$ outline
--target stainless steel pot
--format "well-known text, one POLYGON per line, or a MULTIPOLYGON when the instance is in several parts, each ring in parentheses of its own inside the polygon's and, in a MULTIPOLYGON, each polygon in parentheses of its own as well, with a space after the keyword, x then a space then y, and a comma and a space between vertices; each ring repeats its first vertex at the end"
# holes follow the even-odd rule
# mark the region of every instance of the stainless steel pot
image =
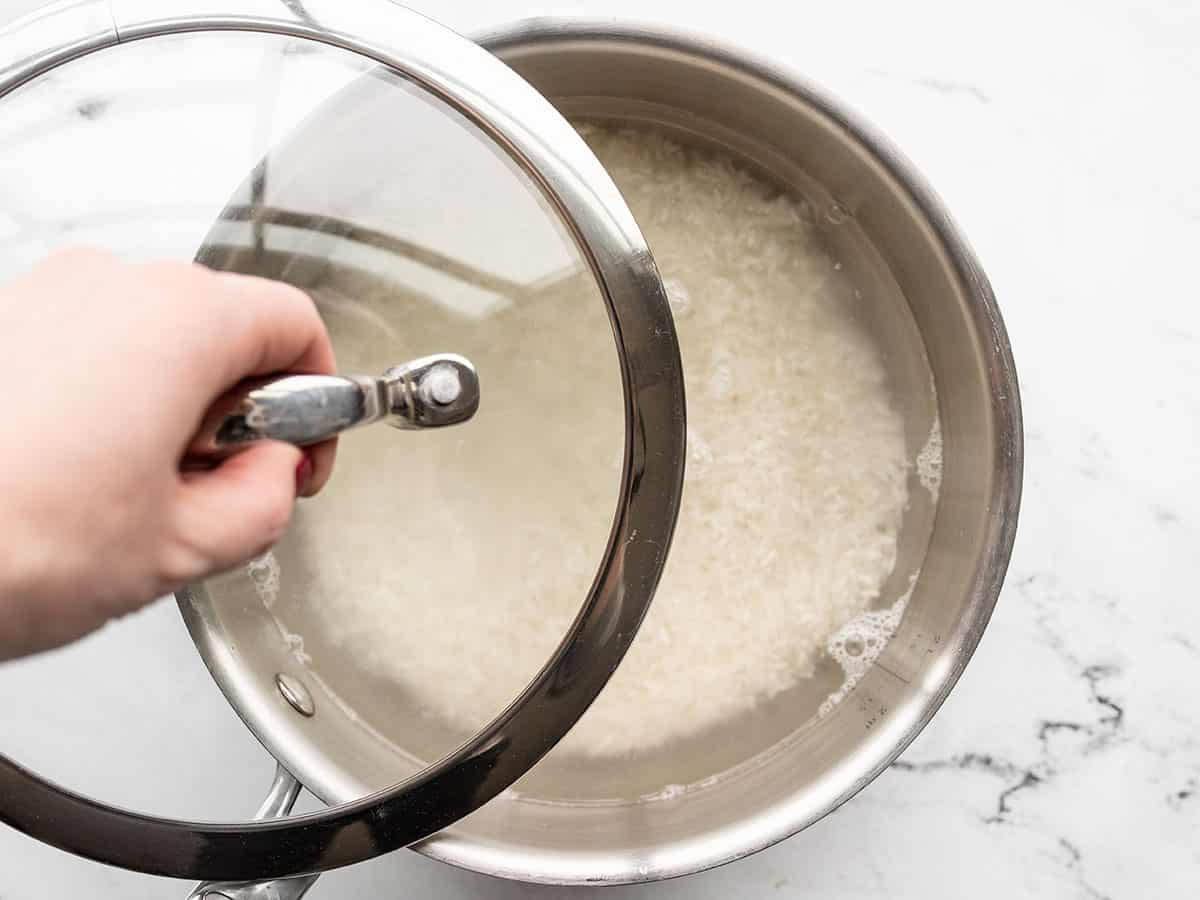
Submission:
MULTIPOLYGON (((945 466, 927 544, 901 550, 920 557, 920 571, 899 630, 848 699, 818 721, 789 723, 792 735, 705 789, 651 802, 572 805, 530 803, 503 797, 416 848, 430 857, 505 878, 560 884, 640 882, 692 873, 749 855, 809 826, 852 796, 889 765, 928 722, 959 678, 986 626, 1001 587, 1016 529, 1022 469, 1021 413, 1013 361, 1000 313, 979 263, 936 196, 894 148, 834 100, 785 70, 717 42, 656 27, 573 20, 535 20, 490 32, 479 39, 569 116, 649 123, 674 132, 684 139, 721 146, 811 199, 820 212, 827 240, 859 279, 894 304, 898 319, 883 312, 871 323, 891 359, 894 381, 910 383, 909 399, 919 403, 920 358, 935 382, 945 466)), ((921 533, 920 523, 906 521, 905 529, 921 533)))
MULTIPOLYGON (((569 776, 532 774, 531 798, 506 793, 414 847, 430 857, 501 877, 558 885, 655 881, 698 871, 748 855, 803 829, 855 794, 892 761, 929 720, 959 677, 982 633, 998 595, 1014 538, 1020 489, 1022 440, 1016 380, 1006 335, 988 284, 968 247, 931 191, 895 151, 831 99, 787 73, 718 43, 656 28, 575 21, 536 21, 489 33, 480 40, 569 116, 640 122, 669 130, 681 139, 719 146, 810 199, 822 238, 874 302, 866 324, 885 351, 890 378, 909 425, 909 443, 919 447, 935 420, 941 428, 944 464, 937 499, 918 494, 903 526, 899 583, 887 587, 891 598, 906 589, 904 573, 919 570, 899 630, 846 699, 819 718, 801 704, 726 745, 701 741, 676 749, 666 765, 694 788, 639 800, 637 789, 583 802, 569 776)), ((425 767, 420 751, 399 755, 409 723, 398 719, 374 685, 300 667, 272 617, 245 584, 238 590, 185 592, 178 600, 197 646, 231 703, 270 752, 313 793, 328 803, 351 803, 425 767)), ((239 878, 325 868, 363 858, 382 848, 368 823, 370 803, 362 800, 334 823, 263 824, 247 832, 259 852, 276 838, 300 837, 301 845, 238 856, 242 836, 219 827, 171 832, 178 844, 155 850, 194 849, 193 872, 215 871, 207 854, 214 846, 239 878)), ((442 797, 428 792, 420 798, 425 825, 452 810, 475 808, 486 798, 453 791, 478 779, 441 779, 442 797)), ((85 812, 117 842, 130 838, 129 819, 93 809, 76 797, 54 795, 64 813, 85 812)), ((510 715, 504 729, 449 760, 455 766, 488 765, 487 750, 521 738, 510 715)), ((283 772, 262 813, 283 814, 294 798, 295 782, 283 772)), ((396 804, 383 838, 389 848, 408 827, 396 804)), ((318 25, 287 23, 290 32, 327 41, 318 25)), ((312 881, 305 877, 277 895, 299 897, 312 881)), ((19 810, 32 827, 40 827, 35 803, 19 810)), ((539 753, 536 734, 524 743, 523 760, 539 753)), ((324 267, 321 278, 362 277, 324 267)), ((633 764, 612 777, 639 780, 633 764)), ((231 887, 227 896, 270 896, 231 887)), ((543 677, 538 688, 549 699, 555 686, 543 677)), ((660 401, 663 421, 682 422, 660 401)), ((87 44, 71 44, 62 54, 85 52, 87 44)), ((570 673, 569 660, 557 659, 559 674, 570 673)))
MULTIPOLYGON (((522 795, 507 794, 414 847, 430 857, 495 876, 551 884, 606 884, 651 881, 692 873, 746 856, 807 827, 861 789, 897 756, 932 716, 960 675, 983 631, 1000 589, 1016 526, 1023 447, 1017 386, 1008 343, 991 291, 974 256, 929 188, 895 151, 836 103, 791 75, 717 43, 655 28, 574 21, 534 21, 487 34, 480 40, 570 117, 646 123, 687 141, 719 146, 810 199, 822 239, 873 301, 864 322, 883 348, 894 392, 905 413, 910 446, 920 447, 935 420, 941 424, 944 469, 936 502, 917 484, 904 527, 891 600, 908 587, 904 573, 920 570, 897 633, 845 701, 819 718, 801 701, 776 707, 770 722, 673 748, 663 760, 624 762, 608 772, 544 762, 522 782, 522 795), (640 782, 692 782, 690 790, 640 798, 640 782), (608 777, 610 797, 587 797, 582 781, 608 777)), ((364 741, 361 726, 335 703, 320 702, 314 718, 283 716, 263 693, 263 677, 282 664, 284 653, 260 610, 238 611, 218 635, 205 626, 214 610, 186 597, 181 604, 201 651, 248 724, 309 789, 328 802, 343 802, 389 783, 401 761, 388 743, 364 741), (236 637, 242 658, 231 660, 222 649, 236 637)), ((420 739, 386 707, 371 703, 369 687, 334 672, 334 693, 397 744, 421 755, 420 739)), ((372 89, 366 83, 351 88, 339 101, 371 109, 372 89)))

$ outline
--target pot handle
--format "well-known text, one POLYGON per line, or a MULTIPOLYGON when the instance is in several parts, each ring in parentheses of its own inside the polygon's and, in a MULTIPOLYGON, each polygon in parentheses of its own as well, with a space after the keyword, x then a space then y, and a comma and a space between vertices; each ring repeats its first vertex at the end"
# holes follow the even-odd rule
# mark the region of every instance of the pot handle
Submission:
MULTIPOLYGON (((319 878, 318 874, 272 881, 258 882, 206 882, 199 885, 188 895, 187 900, 301 900, 319 878)), ((286 817, 292 810, 302 786, 282 764, 277 763, 275 776, 267 795, 254 817, 258 820, 286 817)))

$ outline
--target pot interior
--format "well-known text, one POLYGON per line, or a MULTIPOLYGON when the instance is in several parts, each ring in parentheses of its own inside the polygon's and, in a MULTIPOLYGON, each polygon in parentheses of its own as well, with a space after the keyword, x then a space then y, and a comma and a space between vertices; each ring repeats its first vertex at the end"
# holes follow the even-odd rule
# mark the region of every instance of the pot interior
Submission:
MULTIPOLYGON (((903 610, 897 631, 842 700, 820 714, 822 705, 846 680, 833 658, 822 660, 811 678, 714 728, 632 756, 595 757, 553 753, 506 795, 417 848, 432 856, 503 877, 562 883, 645 880, 696 871, 761 848, 804 827, 864 786, 925 724, 961 672, 987 620, 1002 578, 1015 522, 1020 444, 1015 388, 1006 341, 986 284, 938 205, 894 159, 815 94, 702 45, 627 31, 543 28, 496 36, 491 48, 573 120, 653 128, 686 145, 718 149, 805 202, 812 229, 854 295, 856 319, 881 353, 890 393, 902 416, 911 472, 895 567, 872 608, 903 610), (917 460, 940 432, 941 482, 932 487, 917 460)), ((442 720, 362 658, 349 657, 311 601, 310 547, 298 539, 280 547, 270 609, 250 574, 215 580, 182 606, 192 632, 224 690, 265 745, 324 801, 340 803, 391 784, 444 755, 469 735, 462 723, 442 720), (273 679, 281 671, 303 680, 315 696, 317 714, 297 716, 276 695, 273 679)), ((316 218, 304 248, 213 240, 210 262, 291 280, 314 294, 337 337, 396 321, 394 308, 404 306, 405 338, 418 345, 450 340, 460 350, 461 323, 422 312, 424 299, 392 271, 348 263, 363 235, 325 229, 316 218)), ((553 323, 565 360, 583 359, 582 377, 611 380, 611 406, 593 411, 607 425, 587 448, 600 461, 619 447, 620 385, 594 284, 566 276, 551 289, 525 290, 512 309, 491 316, 475 350, 502 372, 500 388, 515 390, 530 372, 510 369, 507 354, 522 352, 526 310, 549 304, 562 314, 536 320, 553 323)), ((384 134, 403 125, 388 110, 395 96, 367 76, 343 90, 336 103, 384 134)), ((598 560, 612 517, 602 502, 610 472, 602 466, 579 522, 592 521, 580 558, 598 560)), ((325 143, 344 139, 317 116, 296 132, 294 166, 311 166, 325 143)), ((578 591, 564 598, 558 619, 542 623, 546 657, 585 593, 592 572, 580 565, 578 591)), ((570 391, 557 396, 550 417, 564 423, 542 446, 571 445, 588 423, 571 417, 570 391)), ((421 447, 407 474, 432 473, 456 446, 452 435, 421 447)), ((370 465, 370 441, 396 439, 385 433, 343 450, 354 464, 370 465)), ((528 556, 481 603, 503 604, 503 584, 521 585, 528 556)), ((342 365, 371 367, 388 361, 356 357, 353 340, 343 338, 342 365)), ((501 454, 491 475, 521 469, 522 459, 501 454)), ((467 498, 456 514, 487 517, 493 512, 467 498)), ((397 553, 407 552, 403 516, 397 511, 397 553)), ((537 466, 526 497, 551 463, 549 456, 537 466)), ((560 565, 558 547, 541 564, 560 565)))

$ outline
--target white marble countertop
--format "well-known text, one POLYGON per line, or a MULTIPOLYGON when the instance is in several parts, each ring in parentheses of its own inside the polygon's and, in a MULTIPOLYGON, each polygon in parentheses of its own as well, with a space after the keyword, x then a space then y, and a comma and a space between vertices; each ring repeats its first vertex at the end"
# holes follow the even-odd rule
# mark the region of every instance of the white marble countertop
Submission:
MULTIPOLYGON (((1200 358, 1200 306, 1194 262, 1200 248, 1199 4, 1191 0, 1059 0, 980 4, 935 0, 784 4, 771 0, 709 5, 671 0, 578 0, 547 5, 523 0, 425 0, 416 6, 463 31, 543 12, 624 15, 690 24, 777 58, 830 89, 887 132, 926 174, 970 237, 994 284, 1012 339, 1022 385, 1027 445, 1024 509, 1007 585, 975 659, 942 711, 894 767, 834 815, 772 850, 712 873, 658 886, 612 889, 615 898, 803 897, 807 898, 1132 900, 1195 896, 1200 886, 1200 358)), ((210 682, 172 608, 164 603, 64 653, 6 669, 0 681, 0 741, 19 758, 108 800, 194 816, 243 816, 269 778, 270 766, 210 682)), ((0 827, 0 899, 183 897, 185 885, 108 869, 62 854, 0 827)), ((548 898, 583 894, 490 881, 404 852, 323 879, 312 897, 548 898)), ((0 20, 34 4, 0 0, 0 20)))

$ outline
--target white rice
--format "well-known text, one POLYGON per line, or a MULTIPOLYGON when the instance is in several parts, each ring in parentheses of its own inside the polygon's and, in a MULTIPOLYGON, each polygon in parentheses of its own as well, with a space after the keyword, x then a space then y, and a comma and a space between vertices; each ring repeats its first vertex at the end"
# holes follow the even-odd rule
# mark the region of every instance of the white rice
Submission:
MULTIPOLYGON (((616 181, 646 234, 665 278, 681 341, 688 402, 688 461, 682 513, 661 588, 629 654, 607 688, 556 753, 622 755, 662 745, 718 725, 808 678, 827 647, 844 653, 838 630, 868 610, 894 567, 908 485, 902 418, 890 401, 880 355, 851 315, 853 285, 818 246, 800 201, 777 191, 723 156, 687 149, 655 133, 585 128, 585 136, 616 181)), ((425 710, 465 732, 474 731, 512 700, 556 645, 594 572, 613 497, 620 444, 607 419, 591 434, 580 424, 561 443, 602 449, 612 461, 593 487, 558 481, 551 465, 524 474, 518 457, 495 461, 528 489, 520 515, 502 499, 481 507, 422 505, 420 478, 409 478, 405 494, 386 495, 378 466, 348 462, 370 442, 348 437, 336 480, 298 524, 310 546, 321 548, 314 581, 303 600, 344 653, 419 697, 425 710), (372 521, 395 521, 405 501, 423 513, 404 539, 371 537, 372 521), (507 524, 524 541, 521 556, 477 540, 480 533, 500 534, 507 524), (564 504, 567 490, 594 494, 593 501, 564 504), (521 590, 489 592, 491 584, 521 584, 521 590)), ((465 462, 503 421, 488 419, 461 429, 462 455, 439 453, 440 478, 479 474, 465 462)), ((603 407, 613 384, 582 372, 564 388, 563 408, 603 407)), ((528 313, 521 326, 553 333, 565 311, 553 304, 528 313)), ((900 605, 867 621, 872 641, 894 628, 900 605)), ((572 368, 569 359, 539 362, 556 379, 572 368)), ((922 470, 922 482, 934 479, 931 456, 922 470)), ((498 400, 485 381, 485 408, 498 400)), ((506 367, 523 365, 514 353, 506 367)))

